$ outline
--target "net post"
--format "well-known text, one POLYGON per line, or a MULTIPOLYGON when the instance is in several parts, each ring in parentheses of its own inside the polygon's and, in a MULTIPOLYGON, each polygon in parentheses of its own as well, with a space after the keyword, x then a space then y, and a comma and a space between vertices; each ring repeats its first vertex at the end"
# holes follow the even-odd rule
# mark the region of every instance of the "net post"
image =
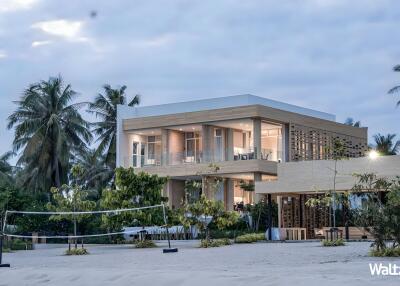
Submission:
POLYGON ((167 237, 168 243, 168 249, 163 249, 163 253, 169 253, 178 252, 178 249, 176 248, 171 248, 170 240, 169 229, 167 222, 166 212, 165 209, 165 205, 163 201, 162 205, 164 221, 165 226, 166 230, 167 237))
MULTIPOLYGON (((6 267, 10 267, 10 264, 4 264, 2 263, 3 247, 3 239, 4 237, 3 232, 5 228, 5 222, 7 213, 6 211, 4 222, 4 226, 2 225, 0 225, 0 268, 6 267)), ((3 224, 3 219, 2 222, 1 220, 2 224, 3 224)))

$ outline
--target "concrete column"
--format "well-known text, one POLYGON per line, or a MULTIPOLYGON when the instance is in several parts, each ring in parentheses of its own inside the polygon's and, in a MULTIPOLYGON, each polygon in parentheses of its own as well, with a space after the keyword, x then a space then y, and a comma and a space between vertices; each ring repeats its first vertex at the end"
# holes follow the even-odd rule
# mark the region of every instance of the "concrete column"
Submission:
POLYGON ((253 144, 255 155, 255 159, 261 159, 261 119, 257 118, 253 119, 253 130, 252 134, 253 144))
POLYGON ((234 201, 234 183, 233 179, 231 179, 227 178, 225 186, 226 186, 225 193, 225 209, 228 211, 233 211, 234 201))
POLYGON ((203 158, 203 162, 210 162, 212 161, 213 153, 213 146, 212 141, 213 137, 212 130, 213 130, 212 126, 208 125, 202 125, 202 138, 203 158))
POLYGON ((168 205, 171 209, 172 205, 172 180, 168 180, 166 184, 165 183, 164 187, 162 191, 162 194, 163 196, 168 198, 168 205))
POLYGON ((169 148, 168 144, 169 138, 169 130, 167 129, 162 129, 161 132, 161 165, 164 166, 168 165, 170 163, 168 162, 169 156, 169 148))
POLYGON ((277 196, 278 212, 278 226, 279 228, 283 227, 282 224, 281 211, 282 213, 282 196, 277 196))
MULTIPOLYGON (((255 186, 255 182, 263 181, 262 180, 262 174, 260 173, 254 173, 254 180, 253 178, 254 182, 253 182, 255 186)), ((258 203, 262 198, 263 196, 262 194, 258 194, 254 192, 254 203, 258 203)))
POLYGON ((228 128, 227 130, 226 128, 226 152, 225 157, 227 161, 233 161, 234 159, 234 131, 232 128, 228 128))

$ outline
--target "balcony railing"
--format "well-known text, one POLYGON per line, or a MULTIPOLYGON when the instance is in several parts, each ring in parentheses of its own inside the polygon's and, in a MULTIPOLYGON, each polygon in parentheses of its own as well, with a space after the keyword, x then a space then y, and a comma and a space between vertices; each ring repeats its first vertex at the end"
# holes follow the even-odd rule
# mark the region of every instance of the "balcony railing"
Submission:
POLYGON ((161 164, 161 154, 149 154, 147 155, 133 155, 129 157, 125 157, 124 160, 124 166, 126 167, 130 167, 139 168, 149 166, 160 166, 161 164))
MULTIPOLYGON (((209 151, 199 151, 195 152, 179 152, 169 153, 167 158, 165 158, 160 154, 136 155, 125 157, 123 164, 126 167, 142 168, 148 166, 162 166, 166 161, 165 165, 171 165, 194 164, 227 161, 225 156, 209 151)), ((256 159, 256 152, 252 149, 245 149, 235 150, 233 158, 235 161, 246 160, 252 160, 256 159)), ((275 161, 280 162, 282 159, 282 152, 280 151, 269 149, 262 149, 261 154, 261 160, 275 161)))

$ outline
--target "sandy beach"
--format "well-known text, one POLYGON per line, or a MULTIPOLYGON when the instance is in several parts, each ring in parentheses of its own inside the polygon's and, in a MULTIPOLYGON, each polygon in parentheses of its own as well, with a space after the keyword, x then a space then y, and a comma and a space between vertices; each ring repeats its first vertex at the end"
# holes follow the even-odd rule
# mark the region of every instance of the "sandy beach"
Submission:
POLYGON ((370 275, 369 263, 379 262, 400 264, 400 259, 390 258, 372 258, 367 256, 370 243, 364 242, 349 243, 344 247, 324 248, 317 242, 295 243, 262 243, 230 246, 208 249, 198 249, 195 241, 173 242, 179 249, 179 253, 162 254, 163 243, 159 243, 160 247, 153 249, 135 249, 130 246, 121 245, 111 246, 87 246, 91 255, 70 257, 62 255, 66 246, 52 245, 31 251, 21 251, 4 254, 4 262, 11 263, 11 268, 0 269, 0 286, 10 285, 55 285, 59 286, 84 285, 164 285, 168 286, 189 285, 297 285, 399 285, 400 277, 374 277, 370 275))

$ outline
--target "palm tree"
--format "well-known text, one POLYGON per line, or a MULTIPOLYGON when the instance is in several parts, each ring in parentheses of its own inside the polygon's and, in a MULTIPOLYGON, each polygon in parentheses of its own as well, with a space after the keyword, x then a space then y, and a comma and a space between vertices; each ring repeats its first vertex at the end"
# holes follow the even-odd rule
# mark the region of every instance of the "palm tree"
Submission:
MULTIPOLYGON (((389 94, 392 94, 396 93, 400 91, 400 85, 397 85, 395 86, 388 91, 389 94)), ((396 72, 400 72, 400 65, 397 65, 393 67, 393 71, 396 72)), ((397 103, 397 107, 398 106, 400 105, 400 99, 397 103)))
POLYGON ((395 144, 393 141, 396 136, 395 134, 388 134, 385 136, 378 133, 379 134, 374 135, 374 139, 376 144, 376 149, 380 154, 385 155, 396 155, 398 150, 399 150, 400 145, 400 141, 396 141, 395 144))
POLYGON ((353 118, 349 117, 345 120, 344 124, 347 125, 357 127, 361 127, 361 123, 360 121, 356 121, 356 123, 353 118))
POLYGON ((81 166, 83 170, 82 178, 80 178, 85 189, 92 190, 97 192, 101 192, 103 188, 107 187, 112 185, 114 176, 114 170, 105 164, 104 156, 99 156, 94 148, 86 151, 75 154, 73 161, 75 165, 81 166))
POLYGON ((22 151, 17 164, 24 167, 20 175, 23 184, 34 189, 48 190, 52 186, 59 187, 68 180, 68 172, 72 153, 85 149, 92 137, 88 129, 90 124, 82 118, 78 111, 82 103, 69 104, 77 94, 72 89, 70 85, 63 85, 63 79, 59 76, 45 81, 40 81, 29 86, 25 91, 21 100, 16 102, 18 108, 8 119, 8 129, 15 128, 15 134, 13 144, 14 152, 22 151))
POLYGON ((7 152, 0 156, 0 180, 4 182, 11 182, 13 178, 13 166, 10 165, 8 161, 14 154, 13 152, 7 152))
MULTIPOLYGON (((116 166, 116 143, 117 121, 117 105, 125 105, 127 100, 125 94, 126 86, 114 89, 109 85, 103 85, 104 94, 98 94, 94 102, 89 105, 89 112, 96 115, 96 118, 101 119, 98 122, 92 123, 94 135, 98 136, 97 141, 99 144, 96 151, 98 155, 105 154, 105 162, 113 171, 116 166)), ((140 104, 140 96, 136 95, 128 104, 128 106, 134 106, 140 104)))

